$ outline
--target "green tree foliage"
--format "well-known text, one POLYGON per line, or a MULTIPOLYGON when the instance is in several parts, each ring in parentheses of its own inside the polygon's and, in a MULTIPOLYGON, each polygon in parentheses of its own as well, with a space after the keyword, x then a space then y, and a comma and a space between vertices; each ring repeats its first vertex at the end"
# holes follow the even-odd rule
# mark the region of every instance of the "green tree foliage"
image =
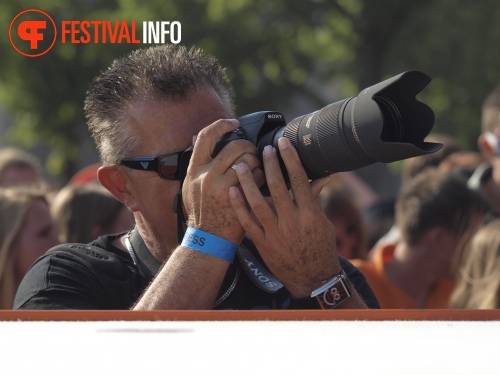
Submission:
POLYGON ((431 75, 433 81, 419 97, 433 108, 436 114, 435 132, 447 132, 460 138, 463 144, 473 149, 479 128, 481 102, 490 90, 500 82, 500 23, 500 6, 493 0, 472 3, 461 0, 410 1, 368 0, 198 0, 186 1, 90 0, 22 1, 0 3, 0 46, 2 53, 0 60, 0 106, 12 115, 14 123, 7 136, 9 142, 29 148, 40 142, 48 146, 51 152, 46 165, 51 173, 67 180, 82 161, 81 149, 92 144, 86 129, 82 108, 86 90, 93 77, 108 66, 113 59, 135 49, 138 45, 116 44, 60 44, 60 36, 53 50, 39 58, 27 58, 16 53, 10 45, 7 35, 8 26, 15 15, 24 9, 37 8, 46 11, 59 23, 63 20, 134 20, 139 24, 144 20, 180 21, 182 25, 182 45, 196 45, 217 56, 226 67, 235 87, 239 114, 268 109, 283 111, 289 120, 300 113, 294 104, 300 98, 304 104, 299 110, 311 111, 348 96, 356 95, 360 89, 408 69, 419 69, 431 75))

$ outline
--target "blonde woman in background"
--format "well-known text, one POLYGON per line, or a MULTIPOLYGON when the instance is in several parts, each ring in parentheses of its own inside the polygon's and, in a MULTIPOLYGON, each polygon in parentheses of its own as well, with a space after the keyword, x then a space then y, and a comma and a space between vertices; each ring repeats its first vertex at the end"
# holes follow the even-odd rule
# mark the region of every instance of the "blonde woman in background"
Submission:
POLYGON ((0 309, 11 309, 16 291, 24 275, 37 258, 44 254, 47 250, 59 243, 55 224, 51 216, 45 194, 39 191, 21 187, 0 188, 0 309))
POLYGON ((450 308, 477 309, 496 309, 500 308, 500 219, 495 219, 483 227, 475 234, 470 243, 466 254, 464 263, 459 273, 459 280, 451 298, 450 308))

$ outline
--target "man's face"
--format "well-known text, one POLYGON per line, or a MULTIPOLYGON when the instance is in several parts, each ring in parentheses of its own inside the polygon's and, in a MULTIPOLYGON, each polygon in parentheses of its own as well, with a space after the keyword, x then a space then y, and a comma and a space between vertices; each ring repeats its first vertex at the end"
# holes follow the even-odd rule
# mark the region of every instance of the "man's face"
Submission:
POLYGON ((483 186, 486 194, 493 197, 493 193, 495 198, 490 198, 495 201, 496 211, 500 208, 498 201, 500 197, 500 125, 491 131, 484 132, 480 135, 478 143, 482 155, 489 161, 493 168, 492 182, 487 186, 483 186))
MULTIPOLYGON (((231 117, 230 109, 226 108, 213 89, 192 94, 180 101, 160 100, 162 101, 134 103, 128 112, 128 120, 134 136, 139 137, 139 147, 126 157, 157 156, 184 150, 192 145, 193 137, 202 129, 219 119, 231 117)), ((133 202, 129 208, 134 212, 137 224, 148 245, 155 247, 161 247, 164 252, 166 246, 171 252, 177 245, 177 218, 173 211, 174 198, 179 188, 179 181, 172 181, 163 179, 155 172, 134 170, 123 167, 128 183, 127 187, 133 197, 133 202)))
POLYGON ((484 109, 482 113, 482 133, 479 139, 478 145, 480 150, 486 158, 491 159, 500 158, 500 112, 497 107, 489 107, 484 109))
POLYGON ((482 136, 488 147, 484 148, 483 147, 484 151, 487 151, 486 156, 489 158, 495 157, 499 157, 500 155, 500 128, 498 128, 491 132, 483 132, 482 136))
POLYGON ((20 167, 22 168, 14 167, 10 167, 4 171, 2 176, 0 186, 11 186, 27 184, 34 184, 38 182, 39 178, 37 171, 31 168, 27 167, 20 167))

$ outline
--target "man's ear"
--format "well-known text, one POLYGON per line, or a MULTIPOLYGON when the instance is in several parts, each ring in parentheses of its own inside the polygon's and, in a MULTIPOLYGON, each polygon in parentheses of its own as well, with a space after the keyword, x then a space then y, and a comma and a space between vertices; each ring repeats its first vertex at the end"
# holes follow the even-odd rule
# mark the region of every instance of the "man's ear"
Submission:
POLYGON ((98 169, 97 176, 100 183, 109 191, 121 202, 126 206, 133 212, 138 210, 136 201, 133 195, 127 187, 128 183, 127 178, 118 166, 103 166, 98 169))
POLYGON ((487 158, 489 158, 496 154, 496 148, 495 150, 496 144, 491 143, 494 140, 489 139, 488 134, 484 133, 479 136, 478 141, 478 147, 481 153, 487 158))

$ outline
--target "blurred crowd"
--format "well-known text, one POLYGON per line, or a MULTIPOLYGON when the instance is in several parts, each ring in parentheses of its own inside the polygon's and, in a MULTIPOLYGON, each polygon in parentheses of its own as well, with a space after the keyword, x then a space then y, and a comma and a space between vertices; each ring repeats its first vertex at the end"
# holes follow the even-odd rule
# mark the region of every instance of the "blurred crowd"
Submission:
POLYGON ((448 134, 431 134, 425 141, 444 144, 439 152, 404 160, 399 193, 394 199, 378 198, 376 193, 352 172, 339 173, 333 176, 330 183, 322 192, 320 197, 325 213, 335 227, 339 255, 346 257, 364 273, 382 308, 406 309, 419 308, 448 308, 491 309, 500 308, 500 194, 500 85, 485 99, 482 111, 481 133, 478 139, 478 151, 464 149, 458 140, 448 134))
MULTIPOLYGON (((333 175, 329 184, 322 192, 320 197, 325 213, 335 228, 338 254, 349 260, 364 273, 382 308, 408 309, 421 308, 496 309, 500 306, 500 86, 486 98, 482 111, 482 127, 478 142, 478 151, 464 149, 452 135, 430 135, 425 141, 444 144, 439 152, 404 160, 399 194, 392 199, 381 198, 354 172, 343 172, 333 175)), ((40 162, 33 156, 21 149, 7 147, 0 150, 0 309, 10 309, 19 283, 33 262, 51 248, 61 243, 89 243, 100 235, 124 232, 134 228, 133 214, 97 181, 96 175, 99 164, 93 164, 79 172, 64 187, 56 188, 46 180, 40 162)))
POLYGON ((33 156, 25 151, 14 147, 0 148, 0 309, 11 309, 16 291, 24 275, 35 260, 60 243, 87 243, 103 234, 124 232, 133 228, 134 222, 132 213, 106 189, 99 184, 96 178, 98 164, 91 165, 78 173, 63 187, 58 189, 45 178, 40 162, 33 156))

